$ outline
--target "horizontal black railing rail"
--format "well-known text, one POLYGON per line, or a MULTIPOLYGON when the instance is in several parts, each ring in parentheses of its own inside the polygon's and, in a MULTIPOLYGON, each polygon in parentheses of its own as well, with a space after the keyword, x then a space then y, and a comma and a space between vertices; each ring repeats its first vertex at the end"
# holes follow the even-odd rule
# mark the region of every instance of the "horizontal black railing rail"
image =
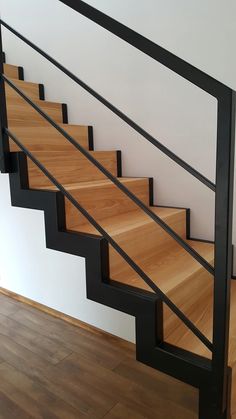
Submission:
POLYGON ((166 155, 187 171, 189 173, 196 178, 213 191, 215 191, 215 184, 208 179, 166 147, 146 131, 137 124, 121 111, 98 93, 79 78, 58 62, 53 58, 43 51, 37 46, 2 20, 0 20, 0 23, 4 26, 21 40, 32 48, 45 58, 69 77, 100 102, 104 105, 125 122, 166 155))
MULTIPOLYGON (((93 89, 33 43, 2 20, 0 20, 0 27, 3 26, 44 57, 104 105, 152 144, 210 189, 216 193, 215 208, 215 259, 214 268, 180 238, 147 207, 140 201, 103 167, 85 150, 81 149, 74 139, 56 124, 9 80, 5 78, 6 82, 13 88, 69 141, 75 146, 101 171, 148 215, 169 234, 206 269, 214 276, 213 338, 212 344, 175 305, 171 308, 173 312, 177 308, 176 314, 189 328, 212 352, 212 380, 203 388, 208 391, 210 403, 214 413, 211 417, 221 417, 226 408, 228 376, 227 368, 228 362, 230 296, 230 285, 232 262, 232 219, 233 195, 235 108, 235 93, 227 86, 124 25, 81 0, 58 0, 129 44, 182 77, 216 98, 218 102, 217 133, 216 183, 212 182, 167 148, 151 135, 93 89)), ((0 80, 0 85, 3 91, 1 98, 1 117, 0 121, 2 134, 1 153, 7 155, 8 149, 7 139, 9 135, 17 143, 17 138, 8 130, 5 109, 4 76, 0 80)), ((107 234, 100 225, 96 226, 91 222, 112 245, 107 234)), ((31 158, 29 153, 19 141, 18 146, 31 158)), ((135 262, 130 259, 130 266, 138 273, 135 262)), ((162 300, 168 304, 164 299, 170 300, 166 295, 158 294, 162 300)), ((147 277, 139 274, 147 284, 147 277)), ((209 417, 204 412, 202 418, 209 417)), ((207 413, 209 406, 205 406, 207 413)), ((58 189, 63 193, 63 189, 58 189)))
POLYGON ((151 211, 149 207, 148 207, 122 183, 120 182, 118 178, 114 176, 99 162, 84 148, 77 142, 51 118, 38 106, 26 95, 10 80, 6 76, 2 75, 5 82, 13 89, 32 107, 46 120, 55 128, 76 148, 93 164, 123 192, 140 208, 161 227, 177 242, 192 256, 212 275, 214 274, 214 268, 200 255, 180 236, 163 221, 158 215, 151 211))
POLYGON ((187 317, 146 274, 130 257, 117 243, 101 226, 88 212, 85 208, 82 207, 79 203, 56 179, 45 167, 38 159, 33 156, 33 155, 21 142, 8 128, 5 128, 6 133, 15 143, 31 160, 48 178, 62 193, 82 214, 111 245, 131 267, 158 296, 177 316, 199 339, 211 352, 212 350, 212 344, 204 335, 187 317))

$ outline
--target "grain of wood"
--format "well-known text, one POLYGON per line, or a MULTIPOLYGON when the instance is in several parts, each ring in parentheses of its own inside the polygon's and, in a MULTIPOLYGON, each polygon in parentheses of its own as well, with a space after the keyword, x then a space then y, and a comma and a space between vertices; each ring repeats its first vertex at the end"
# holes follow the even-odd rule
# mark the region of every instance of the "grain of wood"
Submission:
MULTIPOLYGON (((12 335, 10 330, 1 336, 0 353, 1 360, 0 369, 1 378, 0 385, 0 402, 1 406, 0 419, 11 419, 15 417, 24 419, 45 417, 67 419, 96 419, 100 418, 113 419, 162 419, 166 417, 173 419, 197 419, 197 403, 198 395, 196 390, 182 383, 141 364, 135 361, 135 347, 130 344, 124 344, 120 339, 79 328, 68 324, 36 309, 0 295, 0 302, 6 301, 5 308, 9 307, 9 312, 5 313, 8 320, 4 327, 11 329, 12 325, 10 321, 17 322, 18 328, 17 334, 12 335), (26 341, 33 333, 41 338, 44 345, 45 334, 53 342, 50 351, 56 353, 60 345, 71 350, 71 343, 76 350, 55 365, 51 360, 22 345, 18 340, 19 335, 26 336, 26 341), (99 352, 99 347, 113 358, 113 363, 98 363, 92 353, 99 352), (86 341, 87 355, 76 346, 80 340, 86 341), (12 311, 12 306, 16 305, 16 311, 12 311), (122 357, 118 356, 121 349, 122 357)), ((49 339, 44 349, 47 351, 49 339)))
MULTIPOLYGON (((22 91, 30 98, 34 101, 35 100, 39 101, 39 84, 35 83, 28 82, 12 78, 11 79, 12 83, 16 85, 16 87, 22 91)), ((6 83, 5 85, 5 89, 7 101, 11 102, 16 100, 17 102, 20 97, 18 93, 11 87, 6 83)))
MULTIPOLYGON (((16 126, 12 125, 10 128, 14 135, 16 135, 19 139, 31 152, 40 151, 44 151, 48 152, 55 151, 61 151, 66 152, 75 150, 73 146, 52 126, 38 126, 36 130, 34 126, 27 125, 23 126, 16 126)), ((65 124, 59 124, 69 135, 85 148, 88 149, 88 127, 84 126, 65 124)), ((10 146, 11 151, 19 151, 19 149, 12 140, 10 146)))
MULTIPOLYGON (((35 151, 34 155, 59 182, 64 185, 92 180, 104 179, 104 175, 91 162, 78 151, 74 150, 65 154, 64 152, 47 152, 35 151)), ((116 151, 91 151, 91 155, 107 168, 113 175, 117 176, 117 155, 116 151)), ((28 159, 29 175, 29 183, 31 188, 42 188, 52 184, 47 177, 28 159)))
POLYGON ((19 78, 19 68, 20 67, 9 64, 4 64, 4 73, 8 78, 12 78, 17 79, 19 78))
MULTIPOLYGON (((7 97, 7 111, 8 123, 9 127, 14 126, 21 126, 30 125, 35 127, 40 126, 46 126, 49 124, 44 117, 40 115, 37 111, 22 98, 19 96, 18 98, 14 97, 7 97)), ((34 101, 42 110, 44 112, 56 122, 61 123, 63 122, 62 109, 62 105, 59 103, 50 102, 41 100, 35 100, 34 101)))

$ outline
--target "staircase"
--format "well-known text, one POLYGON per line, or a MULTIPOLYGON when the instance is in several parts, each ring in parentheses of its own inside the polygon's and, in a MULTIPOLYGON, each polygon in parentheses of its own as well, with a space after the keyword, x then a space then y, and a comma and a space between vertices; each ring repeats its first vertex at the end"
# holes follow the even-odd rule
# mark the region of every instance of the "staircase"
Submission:
MULTIPOLYGON (((136 336, 137 360, 187 383, 199 389, 199 409, 196 413, 200 419, 236 419, 236 281, 220 281, 220 269, 228 259, 221 226, 216 230, 221 240, 221 247, 208 242, 190 238, 190 214, 188 209, 157 206, 153 202, 153 180, 149 178, 122 177, 122 159, 120 151, 94 151, 92 126, 69 125, 66 104, 45 101, 44 85, 25 81, 23 68, 4 63, 1 85, 2 94, 1 105, 3 110, 6 100, 7 124, 2 111, 1 119, 2 131, 2 171, 9 173, 12 205, 20 207, 45 210, 46 247, 86 258, 87 298, 132 315, 136 317, 136 336), (231 307, 229 338, 229 348, 227 335, 228 291, 230 291, 231 307), (9 136, 9 150, 6 140, 9 136)), ((218 188, 188 165, 156 142, 143 130, 143 136, 218 194, 218 188)), ((97 94, 97 98, 118 115, 119 111, 97 94)), ((142 130, 120 113, 120 117, 137 130, 142 130)), ((223 205, 218 212, 225 220, 223 205)), ((227 130, 227 117, 225 117, 224 135, 227 130)), ((230 195, 231 182, 227 179, 228 190, 230 195)), ((218 181, 219 187, 224 190, 224 183, 218 181)), ((228 145, 224 143, 222 149, 226 153, 228 145)), ((73 78, 64 67, 60 69, 73 78)), ((88 14, 86 7, 81 13, 88 14)), ((216 83, 221 94, 221 86, 216 83)), ((223 114, 228 104, 226 100, 223 114)), ((208 75, 210 87, 212 80, 208 75)), ((206 91, 212 88, 204 86, 206 91)), ((90 94, 96 95, 91 89, 90 94)))
MULTIPOLYGON (((6 86, 8 125, 10 130, 24 145, 96 220, 161 289, 211 341, 212 334, 213 283, 211 275, 152 220, 109 180, 77 151, 67 141, 21 98, 10 87, 6 86)), ((19 68, 5 64, 4 69, 5 75, 69 133, 115 176, 119 176, 123 183, 210 263, 214 265, 214 244, 188 239, 189 235, 187 220, 188 211, 184 209, 153 206, 152 199, 152 181, 148 178, 131 178, 121 177, 121 155, 119 151, 91 151, 93 144, 91 127, 71 125, 67 124, 62 104, 53 103, 42 100, 42 85, 19 80, 19 68)), ((15 206, 38 208, 37 203, 41 201, 40 207, 46 210, 46 197, 55 200, 59 193, 49 180, 30 159, 26 159, 14 141, 10 141, 10 145, 12 164, 15 170, 10 174, 12 201, 15 206), (30 198, 24 203, 27 196, 30 198)), ((108 286, 116 291, 124 289, 130 293, 153 301, 153 292, 111 246, 108 247, 110 280, 105 278, 108 286)), ((96 240, 100 237, 99 233, 76 209, 67 199, 62 199, 51 211, 49 222, 56 225, 60 212, 64 221, 56 226, 54 234, 60 236, 60 231, 67 235, 68 239, 77 237, 83 240, 96 240)), ((166 306, 164 312, 164 334, 166 342, 192 352, 198 355, 210 358, 211 354, 204 346, 166 306)), ((232 301, 229 365, 233 368, 236 360, 236 282, 232 281, 231 297, 232 301)), ((51 236, 47 247, 69 251, 59 242, 56 247, 50 244, 51 236)), ((236 412, 236 397, 232 397, 232 412, 236 412)), ((95 292, 91 290, 94 301, 100 301, 95 292)), ((46 236, 50 236, 46 222, 46 236)), ((105 304, 115 307, 107 300, 105 304)), ((234 382, 236 390, 236 375, 234 382)), ((88 297, 90 288, 88 283, 88 297)))

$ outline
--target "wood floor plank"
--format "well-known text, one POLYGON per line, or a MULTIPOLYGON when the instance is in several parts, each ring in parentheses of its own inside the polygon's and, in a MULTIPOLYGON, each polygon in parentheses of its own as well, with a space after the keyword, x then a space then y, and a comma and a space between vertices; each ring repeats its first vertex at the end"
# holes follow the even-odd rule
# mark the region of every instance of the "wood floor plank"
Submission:
POLYGON ((110 412, 109 411, 105 417, 104 415, 104 419, 122 419, 126 418, 139 419, 145 419, 147 418, 141 415, 133 409, 132 410, 128 408, 124 405, 120 403, 118 403, 110 412))
POLYGON ((38 383, 39 383, 50 392, 67 403, 74 408, 78 410, 80 415, 85 415, 89 417, 89 419, 101 419, 118 401, 110 398, 109 398, 100 391, 95 392, 91 385, 84 383, 83 378, 80 373, 76 378, 76 380, 72 380, 71 377, 65 376, 53 366, 32 352, 23 347, 7 337, 1 337, 0 356, 9 364, 20 371, 28 377, 38 383))
POLYGON ((14 403, 11 399, 2 392, 0 390, 0 419, 11 419, 15 418, 20 419, 33 419, 33 416, 26 413, 26 411, 21 408, 14 403))
MULTIPOLYGON (((54 310, 48 307, 13 293, 14 297, 10 297, 9 300, 14 301, 18 307, 35 315, 42 321, 52 324, 57 327, 64 327, 64 330, 84 336, 84 338, 88 339, 92 346, 98 343, 112 351, 116 349, 120 354, 121 352, 127 356, 135 357, 135 347, 132 343, 119 338, 102 330, 80 321, 76 319, 54 310)), ((6 290, 0 289, 0 291, 4 293, 9 292, 6 290)), ((116 352, 114 356, 117 356, 116 352)))
POLYGON ((66 357, 71 354, 71 350, 67 348, 61 343, 56 342, 51 338, 46 337, 38 334, 35 330, 25 327, 13 319, 5 317, 0 314, 0 334, 9 337, 19 344, 25 347, 43 358, 53 364, 55 364, 66 357))
POLYGON ((159 372, 137 361, 127 358, 117 366, 114 371, 118 374, 130 380, 135 383, 137 383, 143 387, 147 390, 151 390, 163 398, 166 402, 171 401, 181 405, 184 396, 184 406, 191 411, 197 411, 198 407, 198 390, 191 387, 173 378, 159 372))
POLYGON ((28 415, 38 419, 44 418, 57 419, 55 418, 67 419, 72 418, 70 419, 86 418, 86 415, 81 415, 78 411, 37 383, 18 370, 6 363, 0 365, 0 373, 1 377, 0 384, 0 390, 12 400, 18 407, 25 411, 28 415))
MULTIPOLYGON (((105 366, 109 368, 114 368, 123 359, 127 356, 127 349, 122 350, 122 346, 118 344, 118 340, 115 339, 114 342, 109 344, 107 340, 100 338, 96 335, 91 336, 91 334, 85 330, 77 328, 71 325, 67 325, 66 328, 64 323, 44 313, 38 313, 33 310, 21 309, 15 317, 13 314, 12 318, 16 320, 23 325, 35 331, 40 335, 53 338, 57 342, 66 345, 66 347, 75 352, 81 354, 88 359, 92 359, 97 363, 105 366), (94 349, 96 346, 96 352, 94 349)), ((134 353, 133 349, 130 353, 134 353)))
POLYGON ((75 327, 31 307, 26 307, 21 303, 16 303, 17 311, 12 313, 5 324, 3 322, 4 316, 0 316, 0 357, 3 361, 0 365, 0 404, 2 398, 6 414, 2 419, 26 418, 97 419, 162 419, 166 417, 170 419, 197 419, 197 394, 195 390, 135 361, 134 345, 128 344, 119 339, 75 327), (29 343, 36 334, 46 346, 51 338, 57 345, 77 349, 54 365, 47 357, 39 355, 29 343), (4 326, 10 329, 13 325, 13 331, 1 330, 4 326), (16 332, 14 323, 17 323, 20 330, 16 332), (24 335, 28 344, 21 341, 24 335), (108 362, 104 361, 107 355, 108 362))
MULTIPOLYGON (((153 419, 168 417, 175 419, 180 418, 185 419, 196 418, 196 413, 169 400, 168 403, 154 391, 149 388, 148 390, 137 382, 132 381, 118 375, 113 371, 104 368, 91 362, 84 362, 83 357, 77 354, 73 354, 70 356, 55 367, 65 374, 69 374, 70 376, 75 378, 80 373, 83 377, 83 383, 87 382, 92 384, 96 391, 102 388, 104 392, 107 396, 111 396, 115 394, 119 401, 124 402, 128 405, 131 404, 131 405, 135 404, 142 415, 148 418, 153 419)), ((175 387, 176 383, 172 383, 173 387, 172 392, 175 387)))
POLYGON ((11 299, 0 294, 0 314, 7 316, 11 316, 10 315, 15 313, 18 309, 18 304, 16 303, 11 299))

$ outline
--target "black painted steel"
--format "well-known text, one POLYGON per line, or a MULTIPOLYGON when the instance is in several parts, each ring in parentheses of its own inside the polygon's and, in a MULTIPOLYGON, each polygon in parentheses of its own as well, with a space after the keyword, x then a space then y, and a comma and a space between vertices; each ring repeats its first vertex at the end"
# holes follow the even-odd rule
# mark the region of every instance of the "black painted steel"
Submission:
POLYGON ((215 184, 208 179, 166 147, 146 131, 132 120, 93 89, 72 73, 61 64, 51 57, 37 46, 30 41, 2 20, 0 20, 1 23, 9 30, 19 38, 43 56, 84 89, 85 90, 99 101, 130 126, 142 136, 156 147, 162 152, 183 168, 189 173, 196 178, 213 191, 215 191, 215 184))
POLYGON ((114 176, 104 167, 94 157, 75 140, 62 128, 53 120, 41 109, 27 96, 10 80, 6 76, 2 75, 3 78, 10 87, 11 87, 28 103, 46 120, 55 128, 74 146, 93 164, 123 192, 151 218, 160 226, 182 247, 192 256, 212 275, 214 275, 214 268, 200 255, 180 236, 172 229, 156 214, 148 207, 127 188, 124 184, 120 182, 118 178, 114 176))
POLYGON ((18 69, 18 74, 19 80, 24 80, 24 71, 23 67, 19 66, 18 69))
POLYGON ((179 318, 201 341, 209 350, 212 350, 212 344, 201 332, 185 315, 161 290, 128 255, 96 221, 79 203, 51 174, 44 166, 44 165, 37 160, 32 154, 20 141, 8 128, 6 131, 9 136, 17 145, 48 178, 62 193, 82 214, 111 245, 122 257, 131 267, 157 295, 179 318))
POLYGON ((235 107, 236 99, 235 92, 231 91, 220 100, 218 107, 217 159, 216 170, 216 193, 215 216, 215 270, 214 293, 214 309, 213 342, 214 350, 212 359, 213 365, 213 382, 217 389, 217 395, 216 399, 219 407, 221 406, 226 407, 228 350, 229 334, 230 299, 232 262, 232 229, 233 207, 233 190, 234 168, 235 130, 235 107))
MULTIPOLYGON (((9 140, 6 131, 3 129, 8 126, 7 119, 6 98, 5 89, 5 85, 4 81, 2 77, 0 77, 0 92, 1 92, 0 97, 0 168, 1 172, 5 173, 9 172, 9 140)), ((2 49, 2 27, 0 22, 0 76, 3 74, 4 69, 4 65, 5 55, 2 49)))
POLYGON ((45 100, 45 95, 44 86, 43 84, 39 84, 39 99, 41 100, 45 100))

